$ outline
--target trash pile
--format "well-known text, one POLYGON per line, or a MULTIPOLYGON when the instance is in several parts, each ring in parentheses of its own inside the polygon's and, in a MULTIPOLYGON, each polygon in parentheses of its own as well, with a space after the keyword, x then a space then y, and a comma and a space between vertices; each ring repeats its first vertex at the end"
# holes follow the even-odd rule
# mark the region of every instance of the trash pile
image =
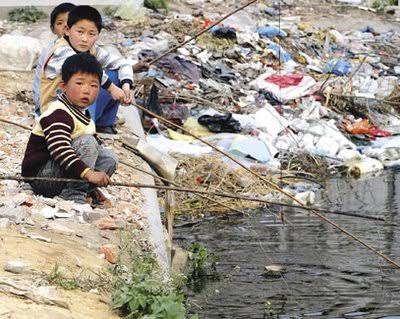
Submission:
MULTIPOLYGON (((142 74, 137 89, 138 100, 151 111, 166 118, 233 155, 248 166, 261 164, 271 169, 286 169, 289 162, 287 158, 307 154, 328 163, 322 166, 329 171, 345 167, 347 172, 355 176, 398 164, 400 157, 399 139, 399 82, 400 66, 398 55, 400 38, 397 29, 379 33, 370 26, 344 32, 333 29, 321 29, 290 15, 292 7, 258 5, 239 12, 183 47, 157 61, 146 74, 142 74)), ((171 13, 165 17, 157 15, 149 18, 151 23, 156 19, 163 20, 157 27, 147 29, 124 50, 134 60, 150 57, 155 58, 180 41, 167 28, 172 24, 193 25, 192 29, 197 31, 207 27, 222 16, 204 12, 198 16, 171 13)), ((204 158, 215 151, 190 136, 145 115, 148 143, 167 153, 204 158)), ((195 176, 189 175, 187 187, 196 181, 195 176)), ((310 170, 310 167, 296 167, 300 170, 310 170)), ((234 165, 225 161, 234 170, 234 165)))
MULTIPOLYGON (((137 103, 234 156, 246 166, 267 172, 286 170, 300 178, 308 171, 310 178, 319 179, 342 169, 355 176, 400 164, 400 123, 399 50, 400 36, 396 25, 379 32, 366 23, 361 28, 342 31, 332 28, 318 27, 310 23, 301 11, 315 9, 314 19, 329 6, 331 11, 341 10, 350 6, 319 1, 316 6, 310 1, 301 1, 301 5, 288 1, 280 5, 255 4, 238 12, 190 42, 165 56, 159 57, 171 48, 210 26, 228 12, 223 8, 233 8, 228 2, 214 1, 196 3, 186 0, 183 5, 187 10, 172 9, 164 14, 144 9, 138 13, 146 15, 130 21, 115 19, 111 16, 104 16, 105 25, 99 43, 117 49, 134 63, 143 59, 158 59, 148 71, 136 75, 135 97, 137 103)), ((195 176, 202 178, 205 158, 222 160, 228 171, 241 170, 231 161, 218 156, 213 149, 185 133, 143 113, 143 124, 147 133, 147 143, 158 150, 173 155, 181 160, 177 176, 183 176, 190 161, 191 170, 178 181, 186 187, 200 185, 195 176)), ((16 35, 4 34, 0 39, 1 46, 25 57, 25 59, 1 58, 5 65, 15 70, 31 69, 32 56, 36 56, 40 39, 23 39, 19 48, 14 48, 16 35)), ((213 186, 229 190, 228 179, 221 176, 213 186)), ((230 180, 236 193, 244 193, 249 190, 230 180)))

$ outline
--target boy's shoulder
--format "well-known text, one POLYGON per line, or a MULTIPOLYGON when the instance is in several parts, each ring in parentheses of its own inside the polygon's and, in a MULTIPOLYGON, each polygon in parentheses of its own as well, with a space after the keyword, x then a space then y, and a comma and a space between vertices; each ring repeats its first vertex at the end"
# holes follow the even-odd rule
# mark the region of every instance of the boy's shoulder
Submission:
POLYGON ((54 46, 55 48, 65 46, 71 47, 72 48, 69 42, 63 37, 59 38, 54 41, 54 46))
POLYGON ((54 100, 47 105, 47 108, 45 112, 44 111, 40 117, 41 118, 43 118, 48 116, 55 112, 57 110, 61 110, 66 112, 69 113, 67 108, 64 103, 63 103, 59 100, 54 100))

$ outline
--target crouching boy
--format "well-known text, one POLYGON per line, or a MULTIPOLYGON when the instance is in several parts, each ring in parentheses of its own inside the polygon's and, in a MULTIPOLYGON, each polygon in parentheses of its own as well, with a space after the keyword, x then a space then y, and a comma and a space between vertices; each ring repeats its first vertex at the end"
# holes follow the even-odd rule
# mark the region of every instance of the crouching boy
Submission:
POLYGON ((117 168, 117 159, 112 150, 104 148, 99 144, 95 137, 96 128, 87 109, 96 99, 99 92, 102 75, 102 67, 95 57, 88 53, 79 53, 66 59, 61 69, 62 79, 60 85, 62 92, 55 101, 51 102, 48 108, 39 118, 29 138, 22 165, 22 177, 74 178, 84 179, 88 183, 66 183, 35 181, 30 183, 35 193, 48 197, 59 196, 66 200, 73 200, 80 203, 85 203, 88 195, 99 199, 99 192, 95 186, 107 186, 110 182, 110 177, 117 168))

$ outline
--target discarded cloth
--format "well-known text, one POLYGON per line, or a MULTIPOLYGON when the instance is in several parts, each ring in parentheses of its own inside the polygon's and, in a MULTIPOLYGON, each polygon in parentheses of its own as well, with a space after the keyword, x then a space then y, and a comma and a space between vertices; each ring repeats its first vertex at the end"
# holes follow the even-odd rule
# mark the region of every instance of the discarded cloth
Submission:
POLYGON ((221 38, 232 39, 236 39, 236 33, 235 29, 227 27, 223 27, 215 26, 210 29, 210 30, 215 37, 221 38))
POLYGON ((228 81, 236 78, 235 72, 229 68, 224 64, 220 61, 217 62, 211 65, 211 62, 206 63, 202 65, 202 72, 204 77, 209 78, 216 78, 224 82, 230 82, 228 81))
POLYGON ((233 118, 231 113, 227 113, 229 114, 221 115, 217 114, 212 116, 208 115, 204 115, 198 118, 198 122, 202 125, 207 127, 211 132, 218 133, 226 132, 229 133, 237 133, 241 131, 241 126, 239 122, 233 118))
POLYGON ((199 66, 192 62, 188 60, 184 59, 177 55, 170 54, 155 63, 157 67, 163 69, 167 69, 170 73, 175 74, 191 82, 198 83, 202 77, 201 72, 199 66))

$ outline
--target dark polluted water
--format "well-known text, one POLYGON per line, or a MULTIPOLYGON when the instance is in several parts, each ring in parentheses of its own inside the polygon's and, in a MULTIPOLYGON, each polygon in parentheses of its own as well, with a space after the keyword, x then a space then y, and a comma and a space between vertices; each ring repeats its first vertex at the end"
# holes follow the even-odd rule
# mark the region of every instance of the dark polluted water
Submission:
MULTIPOLYGON (((400 319, 400 269, 395 269, 382 259, 316 217, 300 212, 286 211, 287 221, 284 225, 266 209, 250 213, 250 217, 205 222, 190 228, 175 228, 175 240, 184 246, 196 241, 202 244, 211 252, 215 253, 219 259, 217 269, 221 277, 219 281, 207 281, 201 291, 189 291, 189 299, 193 312, 198 313, 200 318, 357 318, 373 318, 400 319), (264 266, 275 264, 285 267, 285 274, 272 278, 264 275, 264 266), (268 301, 267 309, 268 316, 265 312, 265 306, 268 301)), ((396 261, 400 263, 400 226, 392 224, 400 224, 400 172, 387 171, 379 176, 355 180, 338 178, 330 180, 322 196, 325 207, 345 211, 353 211, 367 215, 382 216, 390 223, 333 215, 327 216, 396 261)))

